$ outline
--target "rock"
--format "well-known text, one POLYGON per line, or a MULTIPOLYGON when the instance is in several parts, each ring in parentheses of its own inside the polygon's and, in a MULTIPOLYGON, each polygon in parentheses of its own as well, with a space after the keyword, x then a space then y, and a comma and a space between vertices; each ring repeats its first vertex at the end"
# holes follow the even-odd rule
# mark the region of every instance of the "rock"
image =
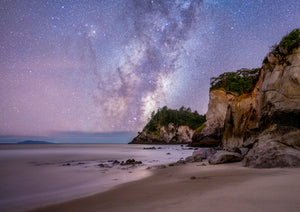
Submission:
POLYGON ((168 167, 165 165, 159 165, 155 167, 159 169, 164 169, 168 167))
POLYGON ((240 153, 242 156, 243 157, 248 153, 249 149, 247 148, 238 148, 240 149, 240 153))
POLYGON ((223 149, 232 151, 235 148, 239 148, 241 155, 245 157, 243 164, 247 166, 259 168, 282 167, 290 167, 299 166, 300 139, 300 50, 299 46, 287 55, 275 55, 271 53, 267 56, 268 60, 263 63, 258 82, 251 93, 239 96, 230 103, 227 110, 224 125, 224 131, 222 141, 223 149))
POLYGON ((114 160, 112 164, 114 165, 119 164, 121 163, 117 160, 114 160))
POLYGON ((157 148, 153 147, 144 147, 143 149, 147 150, 145 149, 154 150, 157 148))
POLYGON ((197 155, 193 156, 190 156, 185 159, 185 162, 201 162, 202 160, 202 159, 201 155, 197 155))
POLYGON ((192 146, 207 147, 212 147, 217 146, 222 143, 222 138, 225 118, 228 105, 236 96, 232 94, 226 93, 223 89, 214 90, 210 91, 209 96, 209 101, 208 110, 206 114, 206 119, 207 121, 203 124, 203 128, 196 130, 192 139, 192 146))
POLYGON ((194 157, 193 156, 189 156, 184 160, 187 162, 194 162, 194 157))
POLYGON ((246 166, 257 168, 287 167, 296 167, 300 166, 300 155, 299 146, 295 145, 294 140, 299 142, 300 134, 300 130, 291 130, 282 136, 281 137, 282 132, 278 131, 276 128, 272 128, 272 130, 267 130, 261 134, 258 138, 258 142, 254 144, 253 148, 251 149, 245 157, 243 163, 246 166), (286 136, 290 137, 290 140, 288 141, 286 136), (291 143, 287 144, 286 142, 290 141, 291 143), (292 139, 295 138, 295 140, 292 139))
POLYGON ((269 140, 271 141, 263 142, 258 142, 255 148, 251 149, 245 158, 243 162, 244 165, 249 167, 258 168, 262 168, 285 167, 299 167, 300 165, 300 155, 298 150, 292 148, 275 141, 269 140))
POLYGON ((170 155, 172 153, 167 153, 165 154, 170 155))
POLYGON ((180 160, 174 163, 169 164, 169 166, 177 166, 186 164, 186 161, 182 160, 180 160))
POLYGON ((104 164, 98 164, 98 166, 104 168, 104 164))
POLYGON ((192 180, 195 180, 196 178, 197 177, 193 176, 189 178, 192 180))
POLYGON ((192 137, 194 133, 194 130, 187 126, 183 125, 179 126, 175 126, 173 123, 169 123, 167 127, 163 126, 158 127, 156 132, 150 132, 145 129, 136 137, 133 140, 130 144, 182 144, 191 143, 192 141, 192 137))
POLYGON ((140 161, 135 161, 135 159, 129 159, 127 160, 125 161, 127 162, 122 161, 120 165, 123 166, 129 165, 133 165, 142 164, 142 162, 140 161))
POLYGON ((84 165, 86 163, 80 162, 78 162, 77 165, 84 165))
POLYGON ((199 148, 199 149, 194 151, 192 155, 193 156, 197 156, 202 158, 200 159, 208 159, 217 152, 216 151, 214 148, 199 148))
POLYGON ((209 161, 210 164, 219 164, 233 162, 237 162, 242 160, 243 159, 241 155, 238 153, 231 152, 225 151, 219 151, 210 158, 209 161))

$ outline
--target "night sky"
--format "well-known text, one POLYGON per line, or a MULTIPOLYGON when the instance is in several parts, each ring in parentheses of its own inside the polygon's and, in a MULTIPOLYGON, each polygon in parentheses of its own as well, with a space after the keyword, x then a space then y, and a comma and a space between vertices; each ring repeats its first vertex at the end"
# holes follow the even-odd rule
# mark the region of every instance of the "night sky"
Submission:
POLYGON ((269 51, 270 46, 280 41, 282 37, 292 30, 300 26, 300 0, 148 0, 79 0, 75 1, 37 0, 0 0, 0 135, 46 135, 59 131, 105 132, 124 131, 141 131, 152 111, 165 105, 171 108, 178 108, 183 105, 204 114, 207 109, 210 78, 222 73, 239 69, 260 67, 263 59, 269 51))

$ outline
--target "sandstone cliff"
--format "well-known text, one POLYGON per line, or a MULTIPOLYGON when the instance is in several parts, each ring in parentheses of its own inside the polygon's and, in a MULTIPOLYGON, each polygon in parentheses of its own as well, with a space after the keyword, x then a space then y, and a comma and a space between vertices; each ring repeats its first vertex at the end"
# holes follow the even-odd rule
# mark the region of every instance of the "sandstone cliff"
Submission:
POLYGON ((201 115, 196 111, 192 112, 190 108, 181 107, 179 110, 171 109, 165 107, 157 109, 157 113, 153 112, 149 121, 142 131, 138 136, 134 138, 130 144, 186 144, 192 142, 192 137, 195 131, 195 129, 202 125, 205 121, 205 116, 201 115))
POLYGON ((224 90, 220 89, 218 90, 212 90, 209 95, 209 101, 208 110, 206 114, 206 121, 201 127, 197 129, 193 137, 193 146, 207 146, 205 147, 213 146, 217 146, 221 143, 222 139, 223 132, 224 126, 224 122, 228 105, 237 97, 234 94, 228 93, 224 90))
POLYGON ((300 40, 299 36, 300 34, 299 29, 286 36, 272 52, 268 54, 262 65, 258 80, 250 93, 245 93, 239 96, 229 96, 223 91, 213 89, 210 93, 210 99, 209 108, 207 112, 207 124, 200 133, 196 132, 193 138, 193 143, 198 144, 206 144, 209 139, 213 136, 221 140, 223 149, 232 152, 239 153, 244 156, 243 162, 245 166, 256 167, 269 167, 300 166, 300 40))
MULTIPOLYGON (((245 157, 244 162, 245 166, 260 167, 291 166, 300 166, 300 46, 292 51, 292 53, 283 58, 273 55, 272 53, 268 55, 268 61, 263 64, 261 78, 260 92, 261 96, 260 101, 261 116, 258 119, 258 124, 260 127, 260 133, 255 135, 256 139, 254 141, 253 147, 245 157)), ((246 144, 251 143, 247 137, 244 142, 246 144)))
POLYGON ((161 126, 163 127, 159 127, 157 132, 151 132, 147 130, 143 130, 137 137, 136 136, 130 144, 184 144, 191 143, 192 141, 192 137, 194 133, 194 130, 193 130, 187 126, 183 126, 175 127, 173 123, 169 123, 168 127, 161 126))

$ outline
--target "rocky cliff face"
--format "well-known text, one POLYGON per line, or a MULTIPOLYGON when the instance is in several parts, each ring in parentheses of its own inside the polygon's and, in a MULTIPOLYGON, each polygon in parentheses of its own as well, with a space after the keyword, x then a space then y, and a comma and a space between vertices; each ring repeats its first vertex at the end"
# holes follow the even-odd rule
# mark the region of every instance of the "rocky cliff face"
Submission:
POLYGON ((191 129, 187 126, 181 126, 177 127, 173 125, 175 124, 170 123, 167 127, 161 126, 163 127, 159 127, 158 131, 154 133, 146 130, 144 130, 136 137, 133 140, 130 144, 182 144, 191 143, 192 141, 192 137, 195 131, 191 129))
POLYGON ((217 146, 221 144, 224 126, 224 122, 226 114, 227 108, 236 97, 234 94, 226 93, 226 91, 220 89, 218 90, 214 90, 210 92, 209 97, 209 101, 208 110, 206 114, 206 121, 201 129, 196 132, 192 138, 194 146, 217 146))
POLYGON ((245 157, 244 162, 245 166, 258 167, 293 166, 300 166, 300 46, 285 58, 276 57, 272 54, 268 54, 268 63, 264 63, 262 68, 261 99, 261 116, 258 121, 261 133, 257 136, 253 147, 245 157))
POLYGON ((259 79, 252 92, 248 94, 244 94, 234 99, 228 106, 226 113, 226 117, 224 123, 224 131, 222 139, 222 143, 225 150, 231 150, 235 148, 245 147, 244 146, 248 147, 252 145, 259 130, 259 122, 261 115, 261 94, 260 90, 262 81, 263 80, 259 79))
MULTIPOLYGON (((244 157, 243 162, 245 166, 261 168, 271 167, 300 166, 300 45, 288 53, 284 50, 280 50, 280 46, 268 55, 263 64, 259 74, 259 78, 251 93, 247 93, 240 96, 229 94, 223 90, 211 90, 208 108, 206 116, 207 120, 201 129, 193 135, 193 144, 199 146, 215 146, 221 143, 223 149, 230 153, 223 152, 224 158, 231 154, 239 154, 244 157)), ((216 159, 217 163, 230 162, 228 161, 220 161, 216 159)))
POLYGON ((233 100, 228 107, 224 124, 224 131, 222 140, 223 148, 227 150, 231 151, 237 148, 248 148, 249 152, 244 159, 244 165, 252 167, 267 167, 290 166, 300 166, 300 70, 300 48, 297 48, 289 55, 284 58, 280 56, 275 56, 271 53, 267 56, 268 60, 263 64, 259 80, 252 93, 243 95, 233 100))

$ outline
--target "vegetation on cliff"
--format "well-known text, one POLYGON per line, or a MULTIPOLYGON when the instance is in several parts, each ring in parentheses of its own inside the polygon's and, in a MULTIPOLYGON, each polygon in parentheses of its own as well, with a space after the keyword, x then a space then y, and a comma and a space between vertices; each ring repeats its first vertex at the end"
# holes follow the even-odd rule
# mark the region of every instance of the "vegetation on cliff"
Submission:
POLYGON ((292 50, 300 46, 300 29, 295 29, 287 35, 281 40, 279 44, 276 44, 271 47, 271 54, 272 52, 275 56, 277 54, 282 55, 286 55, 292 53, 292 50))
POLYGON ((157 110, 157 112, 153 111, 151 115, 151 117, 148 123, 143 130, 147 130, 149 132, 155 132, 157 131, 159 127, 165 126, 166 127, 171 123, 178 127, 179 126, 185 125, 190 127, 191 129, 195 129, 202 125, 206 120, 205 115, 201 115, 196 111, 192 112, 190 108, 181 107, 179 110, 174 109, 170 109, 166 106, 164 106, 164 107, 157 110))
MULTIPOLYGON (((279 44, 277 44, 273 45, 270 49, 271 51, 270 53, 274 55, 276 57, 280 59, 280 62, 285 62, 286 56, 292 53, 293 49, 298 48, 300 45, 300 29, 298 28, 296 29, 295 29, 284 37, 282 39, 279 44)), ((263 62, 265 63, 269 63, 268 58, 266 56, 263 62)))
MULTIPOLYGON (((259 77, 260 68, 248 69, 243 68, 235 72, 227 72, 222 74, 217 77, 211 78, 210 86, 210 90, 213 90, 222 88, 230 92, 234 92, 240 95, 244 93, 251 93, 259 77)), ((280 59, 280 61, 285 61, 286 56, 292 53, 293 49, 294 49, 300 46, 300 29, 297 28, 284 37, 282 39, 279 44, 276 44, 271 47, 271 53, 280 59)), ((264 60, 264 63, 269 63, 267 56, 264 60)))
POLYGON ((226 72, 216 77, 211 78, 210 83, 210 90, 213 90, 222 88, 230 92, 234 92, 240 95, 244 93, 250 93, 253 89, 257 81, 258 81, 260 68, 248 69, 244 68, 234 72, 226 72))

